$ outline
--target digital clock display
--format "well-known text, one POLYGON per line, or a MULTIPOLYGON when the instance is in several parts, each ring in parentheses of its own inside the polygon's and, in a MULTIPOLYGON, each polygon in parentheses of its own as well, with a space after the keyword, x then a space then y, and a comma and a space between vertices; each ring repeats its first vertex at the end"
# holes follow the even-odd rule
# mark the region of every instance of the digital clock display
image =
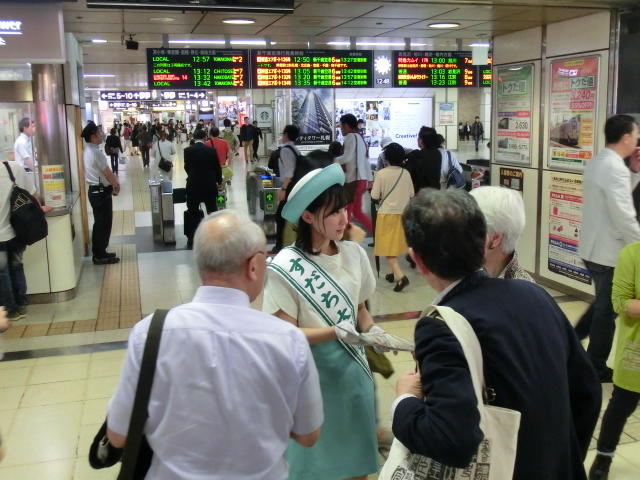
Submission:
POLYGON ((282 87, 303 88, 369 88, 373 86, 373 64, 371 51, 315 50, 255 50, 251 52, 252 58, 252 88, 278 88, 282 87))
POLYGON ((204 89, 248 87, 248 52, 244 50, 181 49, 147 49, 148 88, 153 89, 204 89))

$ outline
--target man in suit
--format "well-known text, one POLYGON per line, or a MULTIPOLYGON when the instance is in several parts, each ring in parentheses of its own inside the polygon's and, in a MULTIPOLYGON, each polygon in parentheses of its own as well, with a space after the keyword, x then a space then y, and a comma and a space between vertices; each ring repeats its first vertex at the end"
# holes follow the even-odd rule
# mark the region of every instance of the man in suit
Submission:
POLYGON ((626 115, 614 115, 608 119, 605 125, 606 146, 584 169, 582 224, 579 252, 587 267, 595 285, 595 299, 576 327, 579 338, 590 337, 588 353, 602 382, 611 382, 613 372, 606 365, 614 336, 616 315, 611 302, 613 275, 618 256, 624 246, 640 240, 640 226, 637 221, 632 194, 634 180, 629 169, 625 164, 624 158, 633 154, 636 149, 638 134, 638 128, 633 117, 626 115))
POLYGON ((198 129, 193 132, 194 144, 184 150, 184 167, 187 174, 186 191, 187 212, 185 218, 185 234, 188 240, 188 246, 192 246, 194 233, 201 217, 200 204, 204 203, 208 214, 217 210, 216 198, 218 192, 217 187, 222 181, 222 172, 215 149, 205 145, 206 133, 205 129, 198 129))
POLYGON ((429 188, 440 189, 442 154, 438 147, 437 135, 436 130, 430 127, 422 126, 418 134, 418 143, 419 149, 413 151, 408 154, 405 166, 411 176, 416 194, 421 188, 429 188))
MULTIPOLYGON (((594 370, 567 319, 555 302, 543 289, 530 282, 489 277, 483 269, 486 227, 483 215, 474 199, 461 190, 422 190, 412 201, 403 215, 403 222, 410 253, 428 284, 439 293, 433 304, 451 307, 468 321, 478 338, 483 354, 486 390, 489 404, 521 412, 521 419, 513 480, 582 480, 586 478, 583 463, 600 410, 601 388, 594 370)), ((424 317, 416 324, 415 339, 419 373, 409 372, 398 380, 392 416, 393 434, 412 452, 430 457, 448 466, 463 468, 469 464, 483 437, 477 404, 468 366, 460 344, 446 324, 438 318, 424 317)))

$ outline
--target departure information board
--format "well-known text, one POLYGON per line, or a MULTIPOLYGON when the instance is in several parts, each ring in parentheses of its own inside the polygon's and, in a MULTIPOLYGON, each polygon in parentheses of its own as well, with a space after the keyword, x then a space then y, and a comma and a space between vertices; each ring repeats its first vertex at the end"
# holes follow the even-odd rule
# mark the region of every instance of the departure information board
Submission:
POLYGON ((439 52, 417 51, 395 51, 394 55, 393 72, 393 83, 395 87, 447 88, 468 87, 484 87, 491 86, 491 68, 483 66, 473 66, 471 52, 439 52))
POLYGON ((372 51, 316 50, 252 50, 252 88, 272 88, 287 87, 296 88, 301 87, 326 88, 369 88, 373 86, 373 78, 372 51))
POLYGON ((248 87, 248 50, 179 49, 147 49, 148 89, 204 89, 248 87))

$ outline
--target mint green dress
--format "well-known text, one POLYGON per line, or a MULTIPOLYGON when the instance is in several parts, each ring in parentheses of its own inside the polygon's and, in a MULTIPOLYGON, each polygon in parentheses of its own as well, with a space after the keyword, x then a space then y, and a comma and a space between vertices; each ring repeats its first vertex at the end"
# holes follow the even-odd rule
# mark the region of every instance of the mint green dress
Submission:
MULTIPOLYGON (((303 447, 291 440, 284 456, 289 463, 289 480, 342 480, 346 478, 372 474, 378 471, 378 460, 373 381, 358 362, 335 340, 310 346, 318 370, 324 406, 324 422, 318 442, 311 448, 303 447)), ((321 266, 347 293, 355 305, 362 303, 375 292, 375 279, 368 257, 360 246, 352 242, 338 242, 340 253, 332 256, 320 255, 311 257, 315 263, 321 266)), ((308 303, 274 271, 268 270, 263 302, 263 312, 274 313, 281 310, 298 320, 300 327, 314 328, 327 326, 308 303)))

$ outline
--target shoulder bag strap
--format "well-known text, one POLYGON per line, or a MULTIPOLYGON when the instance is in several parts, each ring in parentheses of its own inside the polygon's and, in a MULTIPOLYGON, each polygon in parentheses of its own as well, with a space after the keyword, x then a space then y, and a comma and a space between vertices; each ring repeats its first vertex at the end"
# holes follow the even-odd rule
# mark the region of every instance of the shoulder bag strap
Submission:
POLYGON ((9 165, 7 161, 3 162, 3 163, 6 168, 10 178, 13 184, 15 184, 16 181, 10 166, 9 165))
POLYGON ((156 368, 156 363, 162 334, 163 326, 168 310, 156 310, 150 323, 145 344, 134 402, 124 450, 122 458, 122 466, 117 480, 133 480, 144 434, 144 429, 148 416, 148 405, 156 368))
POLYGON ((391 194, 394 191, 398 184, 404 172, 404 168, 401 167, 401 171, 396 181, 390 190, 382 199, 379 204, 378 210, 381 208, 384 202, 391 194))
POLYGON ((364 142, 360 133, 355 133, 356 137, 356 148, 355 169, 355 179, 357 182, 358 178, 358 167, 359 159, 358 155, 359 147, 359 143, 358 138, 359 138, 364 142))

